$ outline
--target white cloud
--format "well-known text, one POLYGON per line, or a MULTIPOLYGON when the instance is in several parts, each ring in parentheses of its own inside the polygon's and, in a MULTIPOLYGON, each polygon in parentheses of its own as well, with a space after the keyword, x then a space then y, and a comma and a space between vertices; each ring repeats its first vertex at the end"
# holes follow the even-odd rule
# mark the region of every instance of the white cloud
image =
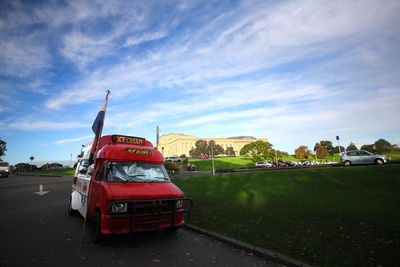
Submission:
POLYGON ((63 139, 52 142, 54 144, 62 144, 78 142, 83 141, 87 141, 94 138, 94 135, 89 135, 91 136, 86 136, 78 137, 67 139, 63 139))
POLYGON ((13 122, 6 124, 8 128, 12 129, 25 130, 62 130, 69 129, 84 128, 88 128, 88 125, 83 123, 73 122, 65 122, 43 121, 36 121, 20 120, 22 121, 13 122))
POLYGON ((166 32, 160 31, 159 32, 145 33, 139 36, 136 36, 128 38, 125 43, 125 46, 131 46, 139 44, 145 42, 161 39, 167 35, 166 32))

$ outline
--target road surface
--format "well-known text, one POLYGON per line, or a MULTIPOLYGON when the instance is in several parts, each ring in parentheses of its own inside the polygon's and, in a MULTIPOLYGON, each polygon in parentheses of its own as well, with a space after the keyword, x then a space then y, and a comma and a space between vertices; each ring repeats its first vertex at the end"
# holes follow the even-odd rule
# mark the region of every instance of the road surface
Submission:
POLYGON ((1 247, 0 266, 109 266, 113 265, 130 266, 279 266, 281 265, 248 254, 235 248, 203 235, 181 228, 175 235, 162 231, 142 233, 131 235, 121 235, 108 238, 102 245, 93 245, 85 237, 85 243, 81 245, 81 237, 83 222, 83 218, 79 216, 71 217, 67 215, 68 198, 71 191, 72 177, 60 177, 22 176, 15 175, 0 180, 0 225, 1 247), (44 185, 42 191, 47 193, 43 195, 38 194, 40 185, 44 185))

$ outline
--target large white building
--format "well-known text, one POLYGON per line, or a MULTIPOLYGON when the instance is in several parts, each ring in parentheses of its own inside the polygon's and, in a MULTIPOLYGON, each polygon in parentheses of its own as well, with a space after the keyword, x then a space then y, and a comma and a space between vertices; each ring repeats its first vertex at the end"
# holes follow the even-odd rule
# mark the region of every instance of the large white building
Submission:
MULTIPOLYGON (((158 150, 162 153, 164 157, 177 156, 184 154, 189 157, 189 151, 194 148, 196 141, 201 140, 205 140, 207 141, 214 140, 216 144, 222 146, 224 150, 229 147, 232 147, 235 152, 235 155, 238 156, 241 149, 247 144, 257 141, 261 141, 268 142, 268 139, 257 139, 253 137, 249 136, 222 137, 218 138, 198 138, 195 136, 185 135, 182 133, 168 133, 170 134, 160 136, 158 150)), ((156 146, 156 143, 153 145, 156 146)))

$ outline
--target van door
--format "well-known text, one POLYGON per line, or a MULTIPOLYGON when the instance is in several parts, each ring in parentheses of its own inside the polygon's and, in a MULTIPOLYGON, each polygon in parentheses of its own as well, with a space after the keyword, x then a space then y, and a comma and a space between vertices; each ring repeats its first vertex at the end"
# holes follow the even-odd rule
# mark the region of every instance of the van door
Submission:
POLYGON ((93 216, 96 208, 96 204, 98 203, 102 203, 104 195, 103 194, 104 190, 103 189, 103 183, 105 170, 106 162, 104 161, 102 162, 101 162, 99 167, 96 171, 91 181, 91 189, 90 195, 89 208, 90 216, 93 216))

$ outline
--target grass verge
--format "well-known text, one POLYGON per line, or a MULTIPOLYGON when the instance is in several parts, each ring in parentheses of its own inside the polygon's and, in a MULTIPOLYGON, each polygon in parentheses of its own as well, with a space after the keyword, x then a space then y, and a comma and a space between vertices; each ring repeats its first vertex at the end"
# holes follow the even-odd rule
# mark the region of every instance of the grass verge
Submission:
POLYGON ((34 174, 39 174, 56 175, 74 175, 75 171, 75 169, 73 168, 66 168, 64 169, 45 170, 38 170, 31 172, 34 174))
POLYGON ((248 173, 195 177, 175 180, 174 183, 184 191, 186 196, 192 198, 195 205, 191 215, 191 224, 215 232, 290 256, 296 259, 317 265, 334 266, 399 266, 400 262, 400 180, 400 164, 379 166, 363 166, 347 168, 288 170, 276 172, 248 173))

